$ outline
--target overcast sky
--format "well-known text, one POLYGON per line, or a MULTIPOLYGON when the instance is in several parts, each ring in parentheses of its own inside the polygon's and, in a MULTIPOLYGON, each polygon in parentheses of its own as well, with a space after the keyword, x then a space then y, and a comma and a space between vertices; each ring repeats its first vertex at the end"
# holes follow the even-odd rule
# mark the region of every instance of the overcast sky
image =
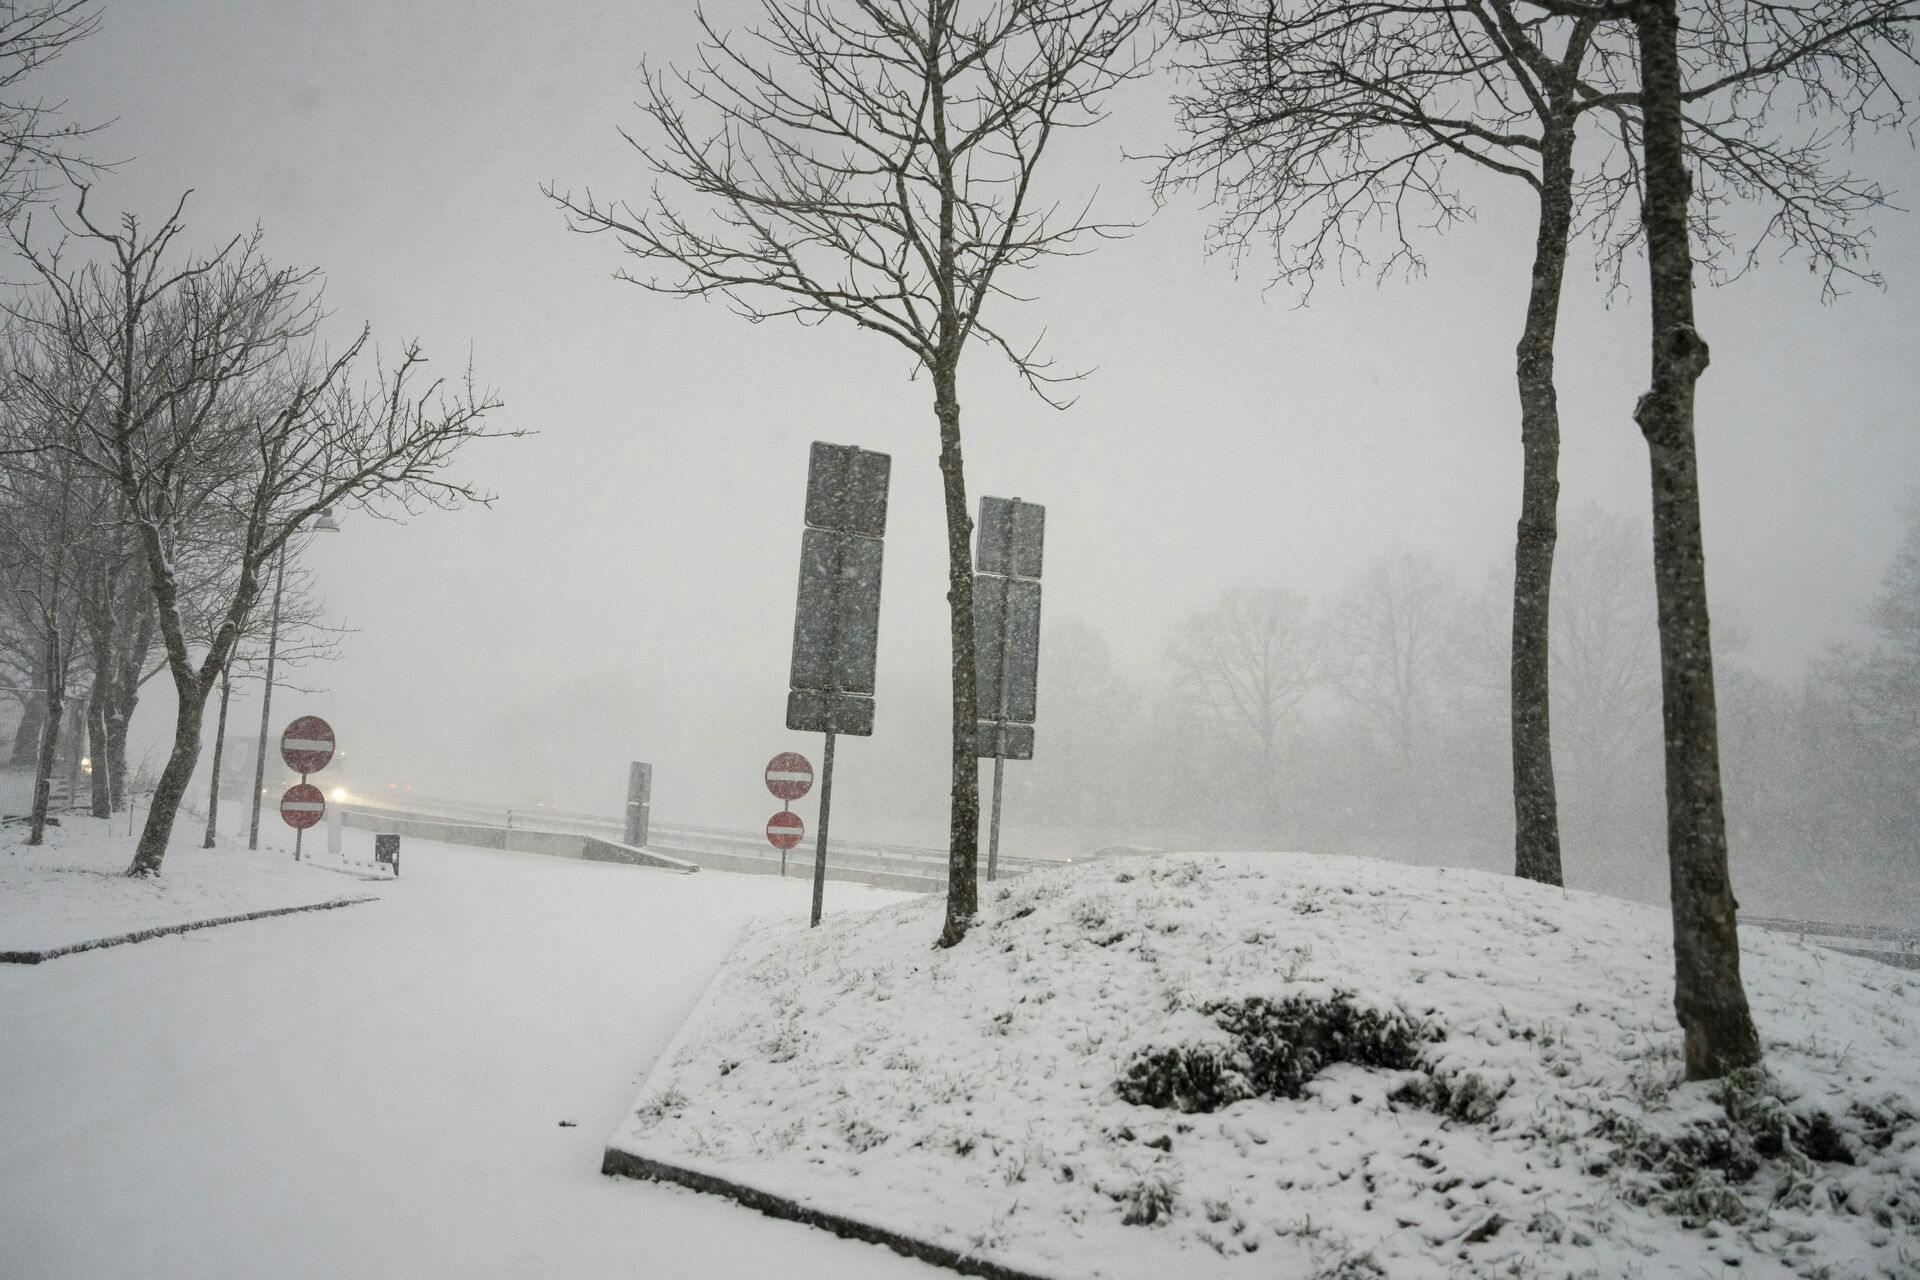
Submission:
MULTIPOLYGON (((113 120, 97 146, 125 164, 99 184, 98 205, 161 215, 185 188, 194 236, 206 244, 261 223, 275 257, 325 270, 329 305, 343 323, 370 322, 386 350, 415 335, 448 374, 468 359, 507 402, 501 422, 539 434, 474 450, 462 469, 500 495, 494 509, 426 515, 403 527, 359 518, 312 548, 311 563, 334 619, 355 629, 321 696, 289 700, 334 720, 359 785, 408 780, 438 793, 617 806, 628 757, 656 762, 657 814, 757 825, 767 807, 758 767, 773 750, 810 743, 782 727, 804 467, 810 439, 857 443, 895 456, 876 738, 841 752, 853 788, 865 753, 885 751, 889 709, 929 703, 945 672, 944 569, 930 389, 889 342, 843 328, 744 324, 720 306, 661 299, 614 281, 616 243, 568 233, 540 183, 640 196, 649 181, 614 129, 634 125, 639 61, 684 58, 692 43, 690 6, 657 0, 536 5, 409 0, 124 0, 106 7, 104 30, 47 75, 76 116, 113 120)), ((1157 664, 1169 621, 1233 582, 1280 583, 1323 597, 1391 541, 1432 547, 1472 583, 1509 556, 1520 472, 1512 356, 1532 234, 1520 189, 1475 188, 1480 219, 1431 245, 1431 272, 1417 281, 1326 283, 1305 310, 1267 284, 1266 262, 1204 255, 1205 210, 1177 201, 1125 242, 1043 272, 1017 329, 1044 326, 1061 361, 1094 370, 1070 412, 1050 411, 980 353, 962 372, 970 489, 1048 505, 1047 612, 1106 632, 1127 665, 1157 664)), ((1720 610, 1750 631, 1752 661, 1782 677, 1853 627, 1898 537, 1900 498, 1920 473, 1915 297, 1920 297, 1920 222, 1881 215, 1876 259, 1892 286, 1823 306, 1805 269, 1788 260, 1701 300, 1714 362, 1700 389, 1700 431, 1709 568, 1720 610)), ((1646 376, 1643 294, 1612 297, 1576 268, 1562 322, 1563 513, 1595 502, 1645 519, 1645 448, 1628 414, 1646 376)), ((1110 216, 1147 219, 1146 170, 1122 155, 1151 149, 1169 121, 1163 81, 1137 87, 1110 128, 1085 137, 1054 178, 1063 192, 1099 191, 1110 216)), ((1911 190, 1920 171, 1904 139, 1862 160, 1888 186, 1911 190)), ((163 678, 152 683, 141 722, 159 743, 171 700, 163 678)))

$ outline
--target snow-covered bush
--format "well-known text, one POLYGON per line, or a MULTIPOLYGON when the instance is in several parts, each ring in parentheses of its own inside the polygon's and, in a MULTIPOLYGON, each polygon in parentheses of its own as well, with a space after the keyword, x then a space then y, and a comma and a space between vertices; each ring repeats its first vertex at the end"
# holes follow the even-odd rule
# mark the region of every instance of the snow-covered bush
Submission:
POLYGON ((1238 1101, 1254 1097, 1300 1098, 1306 1083, 1329 1065, 1342 1062, 1391 1070, 1410 1070, 1419 1065, 1421 1044, 1439 1037, 1437 1031, 1399 1012, 1386 1012, 1356 1004, 1350 993, 1338 992, 1327 999, 1298 994, 1278 1000, 1259 997, 1209 1003, 1202 1009, 1231 1040, 1143 1049, 1127 1063, 1125 1075, 1115 1087, 1128 1103, 1190 1112, 1211 1112, 1238 1101))

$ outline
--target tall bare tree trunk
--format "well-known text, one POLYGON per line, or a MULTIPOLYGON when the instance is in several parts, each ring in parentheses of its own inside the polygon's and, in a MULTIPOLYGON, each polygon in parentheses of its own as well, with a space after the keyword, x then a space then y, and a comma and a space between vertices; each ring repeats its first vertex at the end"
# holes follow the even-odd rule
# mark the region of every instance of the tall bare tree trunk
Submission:
POLYGON ((230 696, 230 666, 222 668, 216 738, 210 764, 211 772, 207 810, 207 822, 203 848, 215 848, 220 792, 220 784, 230 696))
POLYGON ((197 761, 201 742, 201 723, 204 717, 205 695, 190 687, 181 690, 176 722, 174 743, 155 789, 128 874, 132 876, 150 876, 159 874, 174 823, 197 761))
POLYGON ((1719 769, 1714 678, 1698 488, 1694 423, 1696 382, 1709 363, 1709 349, 1695 327, 1688 216, 1691 184, 1684 160, 1677 0, 1641 0, 1632 12, 1641 56, 1646 233, 1650 268, 1652 386, 1634 412, 1650 451, 1655 569, 1661 656, 1670 875, 1676 970, 1676 1011, 1684 1033, 1687 1078, 1713 1078, 1760 1062, 1761 1050, 1742 984, 1719 769))
POLYGON ((90 776, 91 808, 94 817, 109 818, 112 812, 106 751, 105 709, 103 704, 90 700, 87 706, 87 736, 92 767, 90 776))
POLYGON ((957 374, 952 362, 934 368, 936 408, 941 443, 940 458, 948 542, 950 628, 952 649, 952 770, 950 823, 949 874, 945 921, 938 945, 951 946, 963 939, 977 911, 979 799, 978 765, 974 747, 977 722, 977 675, 975 664, 973 573, 971 550, 972 523, 966 490, 960 436, 960 408, 957 396, 957 374))
POLYGON ((1554 351, 1572 216, 1572 159, 1575 119, 1570 115, 1549 120, 1543 132, 1540 199, 1536 248, 1523 333, 1517 347, 1517 381, 1521 408, 1523 469, 1522 508, 1517 528, 1511 649, 1511 725, 1515 827, 1515 874, 1555 886, 1564 883, 1550 725, 1550 617, 1551 581, 1557 534, 1558 462, 1560 443, 1554 351))
POLYGON ((127 754, 127 716, 117 703, 107 711, 105 726, 107 745, 108 779, 110 803, 113 812, 125 812, 128 803, 127 754))
POLYGON ((45 641, 47 662, 44 686, 43 721, 36 766, 35 785, 28 845, 35 846, 43 843, 51 795, 52 779, 57 758, 63 714, 64 688, 60 673, 65 670, 59 633, 56 626, 49 625, 45 641))
POLYGON ((96 626, 92 636, 93 679, 86 706, 87 735, 91 761, 91 799, 93 816, 107 819, 112 814, 106 720, 112 682, 112 669, 110 633, 96 626))
POLYGON ((109 781, 112 807, 115 812, 125 812, 129 802, 127 763, 127 740, 131 718, 138 704, 142 672, 151 645, 155 623, 151 609, 143 597, 136 596, 142 615, 127 649, 121 657, 107 718, 109 781))
POLYGON ((10 760, 15 766, 37 763, 38 752, 42 736, 44 709, 44 690, 47 684, 47 674, 36 659, 29 680, 29 691, 21 695, 21 718, 16 730, 10 760))

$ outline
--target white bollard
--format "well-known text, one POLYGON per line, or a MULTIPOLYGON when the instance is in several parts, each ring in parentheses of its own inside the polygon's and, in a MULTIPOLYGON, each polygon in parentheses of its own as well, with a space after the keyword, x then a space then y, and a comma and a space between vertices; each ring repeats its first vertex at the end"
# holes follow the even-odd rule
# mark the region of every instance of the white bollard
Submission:
POLYGON ((343 822, 341 810, 337 801, 326 810, 327 833, 327 851, 336 857, 340 855, 342 846, 342 830, 343 822))

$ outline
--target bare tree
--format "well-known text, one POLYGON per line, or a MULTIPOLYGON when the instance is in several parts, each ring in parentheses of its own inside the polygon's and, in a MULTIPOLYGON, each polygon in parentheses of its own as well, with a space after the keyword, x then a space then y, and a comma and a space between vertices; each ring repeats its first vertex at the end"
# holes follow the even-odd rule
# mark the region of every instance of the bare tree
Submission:
POLYGON ((1387 745, 1393 760, 1404 770, 1409 768, 1438 708, 1451 658, 1449 649, 1461 603, 1452 577, 1431 553, 1402 547, 1381 555, 1368 564, 1338 602, 1333 615, 1333 648, 1328 665, 1337 689, 1387 745))
POLYGON ((1014 340, 986 310, 990 298, 1015 301, 1011 277, 1042 260, 1122 230, 1041 198, 1034 183, 1056 134, 1098 122, 1103 94, 1145 67, 1138 39, 1153 5, 1139 0, 760 0, 761 27, 723 34, 701 13, 704 44, 691 71, 645 72, 642 108, 658 140, 630 140, 662 187, 638 205, 548 191, 582 232, 614 231, 638 266, 622 277, 656 292, 683 297, 724 296, 750 321, 787 317, 809 325, 835 317, 892 340, 931 378, 947 533, 952 681, 950 868, 943 946, 963 938, 977 907, 978 793, 970 519, 962 452, 959 368, 971 344, 998 349, 1042 398, 1064 381, 1031 343, 1014 340))
POLYGON ((1720 772, 1712 638, 1708 609, 1695 436, 1695 388, 1709 361, 1707 345, 1694 324, 1693 247, 1689 235, 1692 184, 1685 138, 1686 95, 1677 0, 1632 0, 1631 13, 1640 57, 1644 228, 1650 277, 1651 385, 1633 414, 1649 447, 1652 478, 1653 540, 1661 658, 1670 877, 1676 965, 1676 1010, 1684 1033, 1687 1078, 1713 1078, 1759 1063, 1762 1052, 1742 984, 1720 772))
POLYGON ((483 422, 499 402, 467 381, 454 387, 426 376, 419 347, 410 345, 390 368, 377 362, 364 329, 336 355, 322 355, 311 341, 319 317, 312 273, 270 265, 260 253, 260 235, 235 239, 214 255, 176 263, 172 245, 183 229, 180 204, 152 231, 127 214, 110 230, 89 216, 83 187, 71 233, 96 255, 81 267, 67 267, 59 248, 43 249, 18 227, 13 240, 40 283, 37 299, 12 311, 45 355, 42 364, 83 370, 82 395, 30 365, 15 372, 16 394, 64 424, 54 450, 113 482, 135 528, 178 706, 172 745, 128 874, 149 876, 160 871, 174 819, 199 755, 204 708, 261 591, 263 568, 300 524, 321 510, 349 503, 405 508, 488 499, 445 473, 454 454, 469 440, 499 435, 483 422), (228 557, 232 576, 206 609, 212 623, 205 644, 196 646, 183 566, 212 546, 228 557))
POLYGON ((1260 776, 1269 798, 1275 785, 1276 755, 1281 733, 1319 677, 1319 637, 1311 621, 1309 603, 1296 593, 1277 588, 1253 589, 1238 587, 1225 591, 1213 606, 1190 617, 1178 628, 1167 652, 1180 686, 1216 725, 1233 734, 1250 736, 1257 750, 1260 776))
POLYGON ((1909 833, 1920 826, 1920 492, 1909 498, 1906 529, 1867 618, 1874 642, 1868 650, 1846 662, 1839 673, 1851 716, 1881 763, 1883 785, 1874 788, 1873 807, 1880 810, 1888 828, 1909 833))
MULTIPOLYGON (((1472 215, 1456 164, 1527 185, 1538 199, 1532 267, 1515 368, 1521 415, 1522 489, 1514 557, 1510 690, 1516 873, 1557 884, 1562 874, 1550 720, 1550 602, 1557 523, 1559 423, 1554 364, 1557 322, 1570 241, 1582 226, 1594 232, 1602 263, 1616 274, 1638 234, 1637 63, 1626 3, 1532 0, 1179 0, 1175 26, 1194 84, 1175 101, 1190 141, 1163 158, 1161 189, 1205 182, 1223 208, 1216 242, 1239 249, 1261 234, 1275 244, 1281 279, 1308 289, 1323 271, 1421 269, 1418 237, 1472 215)), ((1802 248, 1830 291, 1844 277, 1867 278, 1859 216, 1886 200, 1881 188, 1830 168, 1829 156, 1853 130, 1901 121, 1907 108, 1891 77, 1912 55, 1913 0, 1823 0, 1804 6, 1691 5, 1683 38, 1683 151, 1707 179, 1690 220, 1704 259, 1744 270, 1776 235, 1802 248), (1735 201, 1761 204, 1767 215, 1759 234, 1738 245, 1724 209, 1735 201), (1788 132, 1775 125, 1776 101, 1830 124, 1788 132)))
POLYGON ((93 0, 0 0, 0 220, 9 219, 25 205, 45 195, 48 175, 87 170, 96 167, 82 155, 82 142, 97 129, 65 118, 61 106, 30 95, 37 70, 98 30, 101 15, 93 0))
MULTIPOLYGON (((77 637, 82 628, 77 589, 77 547, 89 522, 88 491, 69 461, 55 457, 36 456, 17 460, 0 473, 0 588, 23 644, 38 645, 40 654, 36 667, 43 682, 36 690, 40 710, 29 845, 41 844, 51 804, 52 781, 64 726, 77 637)), ((15 415, 9 414, 6 436, 11 443, 35 438, 31 428, 23 432, 15 415)))

